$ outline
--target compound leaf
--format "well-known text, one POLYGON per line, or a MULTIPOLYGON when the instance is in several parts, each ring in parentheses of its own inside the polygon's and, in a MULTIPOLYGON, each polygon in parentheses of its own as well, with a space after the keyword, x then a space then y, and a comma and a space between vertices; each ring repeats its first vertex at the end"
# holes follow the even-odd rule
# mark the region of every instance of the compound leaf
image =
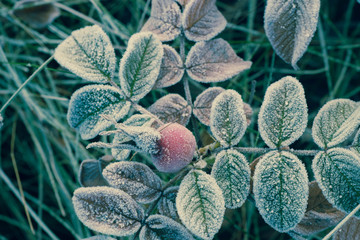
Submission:
POLYGON ((225 207, 233 209, 241 207, 246 200, 249 193, 250 187, 250 169, 245 156, 235 150, 230 149, 228 150, 222 150, 216 157, 214 165, 212 169, 211 174, 215 179, 217 183, 222 190, 225 201, 225 207))
POLYGON ((305 98, 304 90, 300 82, 291 76, 287 76, 270 85, 265 94, 263 103, 260 109, 258 121, 259 129, 262 138, 269 147, 273 148, 277 147, 288 146, 299 138, 303 133, 307 125, 307 119, 308 115, 307 110, 307 106, 305 98))
POLYGON ((126 97, 131 99, 133 101, 137 101, 144 97, 153 87, 158 76, 163 55, 163 48, 159 39, 153 34, 149 32, 143 32, 132 35, 132 36, 129 40, 127 49, 120 63, 119 78, 120 76, 120 86, 126 97))
POLYGON ((280 232, 285 232, 291 230, 300 222, 304 215, 306 210, 309 190, 307 173, 305 167, 296 156, 288 152, 282 152, 272 151, 262 157, 256 166, 253 179, 253 189, 256 205, 265 222, 275 229, 280 232))
POLYGON ((103 178, 102 174, 102 170, 106 167, 108 163, 104 161, 93 159, 88 159, 81 162, 79 173, 79 181, 81 185, 81 186, 85 187, 100 186, 108 186, 108 185, 107 181, 103 178))
POLYGON ((174 220, 178 220, 178 216, 175 202, 179 187, 178 186, 174 186, 166 189, 163 193, 159 201, 158 205, 158 209, 160 214, 168 217, 173 219, 174 220))
POLYGON ((88 85, 75 91, 70 100, 69 107, 67 115, 67 119, 71 127, 77 129, 83 139, 90 139, 95 137, 100 132, 112 125, 112 122, 107 120, 99 115, 104 114, 110 116, 117 121, 126 115, 130 108, 130 103, 125 100, 117 88, 105 85, 88 85))
POLYGON ((360 220, 354 217, 352 217, 339 229, 337 231, 333 236, 332 240, 359 240, 360 238, 360 220))
POLYGON ((265 25, 264 23, 265 32, 276 53, 287 63, 291 64, 295 69, 298 61, 304 54, 317 28, 318 17, 320 8, 320 0, 305 1, 301 0, 268 0, 265 11, 265 25))
POLYGON ((135 162, 122 161, 122 162, 113 163, 107 166, 103 171, 104 178, 108 181, 111 186, 122 190, 127 193, 137 201, 141 203, 149 203, 157 199, 161 194, 161 181, 159 177, 146 165, 141 163, 135 162))
POLYGON ((63 41, 55 50, 54 57, 58 63, 80 77, 89 81, 101 83, 105 83, 112 79, 115 69, 116 59, 114 49, 109 38, 101 28, 95 24, 94 26, 89 26, 72 32, 70 36, 63 41))
MULTIPOLYGON (((319 185, 319 186, 327 200, 335 207, 347 213, 351 212, 356 206, 360 204, 360 159, 358 155, 349 150, 341 148, 333 148, 323 152, 319 152, 315 157, 312 164, 312 169, 314 173, 314 176, 319 185)), ((360 218, 360 211, 355 215, 360 218)))
POLYGON ((191 78, 197 81, 207 83, 224 81, 230 78, 251 67, 252 63, 251 61, 245 61, 236 55, 235 51, 232 48, 229 43, 222 39, 216 39, 208 41, 196 43, 190 50, 185 63, 187 70, 187 72, 191 78))
POLYGON ((194 41, 204 41, 209 40, 217 35, 225 29, 227 21, 217 8, 215 4, 215 0, 194 0, 187 3, 184 10, 182 17, 182 24, 184 29, 185 35, 189 40, 194 41))
POLYGON ((191 240, 195 239, 192 236, 184 226, 170 218, 160 215, 152 215, 146 220, 144 228, 142 228, 139 236, 140 240, 161 240, 165 239, 178 240, 191 240))
POLYGON ((101 187, 93 187, 79 188, 75 190, 74 195, 72 199, 76 215, 84 225, 93 230, 105 234, 119 236, 125 236, 133 234, 140 229, 142 221, 144 217, 144 210, 126 193, 118 189, 103 186, 101 187))
POLYGON ((221 226, 223 220, 225 209, 225 204, 221 189, 219 187, 213 177, 200 170, 192 170, 185 176, 180 185, 176 200, 176 205, 179 216, 183 224, 195 235, 203 239, 210 240, 217 233, 221 226))
POLYGON ((335 99, 325 104, 320 110, 316 116, 313 123, 312 134, 314 141, 319 147, 323 148, 327 148, 335 146, 346 140, 350 136, 355 132, 360 123, 360 105, 353 101, 348 99, 335 99))
POLYGON ((222 145, 226 147, 230 146, 234 146, 238 144, 245 132, 247 127, 247 123, 242 100, 240 94, 233 90, 226 90, 217 96, 213 102, 211 109, 210 120, 210 127, 211 131, 214 136, 220 143, 222 145))

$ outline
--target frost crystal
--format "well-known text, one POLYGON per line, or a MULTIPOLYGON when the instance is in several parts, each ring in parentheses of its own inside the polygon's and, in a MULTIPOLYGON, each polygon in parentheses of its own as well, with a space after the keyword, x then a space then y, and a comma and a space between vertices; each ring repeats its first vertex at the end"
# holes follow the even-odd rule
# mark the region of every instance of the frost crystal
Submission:
POLYGON ((174 187, 167 188, 163 193, 161 198, 158 203, 158 209, 160 214, 168 217, 173 219, 177 221, 178 220, 178 216, 175 202, 179 187, 178 186, 174 186, 174 187))
POLYGON ((221 227, 225 211, 225 204, 222 191, 217 184, 214 178, 200 170, 191 170, 181 182, 176 200, 176 205, 179 216, 183 224, 195 235, 203 239, 208 240, 212 239, 221 227))
POLYGON ((330 101, 324 105, 316 116, 314 120, 312 131, 312 135, 315 143, 322 148, 327 148, 335 146, 346 140, 350 136, 355 132, 357 128, 360 124, 360 105, 353 101, 348 99, 336 99, 331 101, 330 101))
POLYGON ((61 65, 80 77, 93 82, 106 83, 113 77, 116 61, 114 49, 109 38, 101 28, 95 24, 94 26, 89 26, 72 32, 71 36, 65 39, 56 49, 54 55, 55 60, 61 65))
POLYGON ((235 150, 224 150, 219 153, 216 158, 211 174, 215 179, 219 186, 222 190, 225 201, 225 207, 234 209, 241 207, 247 198, 250 188, 250 169, 248 164, 244 155, 241 154, 235 150))
POLYGON ((210 126, 212 133, 216 139, 220 142, 220 144, 226 147, 230 146, 234 146, 239 143, 246 130, 247 126, 246 117, 244 111, 242 99, 240 94, 233 90, 227 90, 217 96, 213 102, 211 109, 210 120, 210 126))
MULTIPOLYGON (((312 164, 312 169, 314 173, 314 176, 327 200, 337 208, 348 213, 352 211, 356 206, 360 204, 360 159, 358 155, 349 150, 341 148, 334 148, 323 152, 318 153, 315 157, 312 164)), ((360 218, 360 211, 355 215, 360 218)))
POLYGON ((253 189, 256 205, 265 222, 275 229, 280 232, 285 232, 294 228, 301 220, 305 214, 308 197, 308 179, 305 167, 296 156, 288 152, 282 152, 272 151, 262 157, 256 167, 253 179, 254 181, 253 189))
POLYGON ((268 0, 265 11, 265 23, 264 25, 266 34, 271 44, 278 55, 286 62, 291 64, 295 69, 298 61, 304 54, 317 28, 318 17, 320 8, 320 0, 302 1, 304 0, 294 0, 290 1, 286 0, 268 0))
POLYGON ((113 124, 109 121, 99 115, 102 114, 110 116, 117 121, 126 115, 130 108, 130 102, 125 101, 118 89, 114 87, 105 85, 88 85, 75 91, 70 100, 67 118, 70 126, 78 130, 83 139, 90 139, 98 135, 98 133, 104 130, 113 124))
POLYGON ((157 199, 161 194, 161 181, 159 177, 147 166, 141 163, 133 162, 128 162, 124 161, 122 162, 113 163, 109 165, 103 170, 103 174, 105 178, 109 183, 113 187, 120 189, 127 193, 137 201, 141 203, 149 203, 157 199))
POLYGON ((89 228, 95 231, 106 234, 118 236, 125 236, 133 234, 140 229, 142 221, 144 217, 144 210, 126 193, 120 190, 108 187, 89 187, 85 188, 80 188, 75 191, 72 199, 76 215, 77 215, 81 222, 89 228))
POLYGON ((287 76, 270 85, 265 94, 264 101, 260 109, 258 121, 259 129, 262 138, 269 147, 274 148, 289 145, 295 141, 302 135, 306 128, 308 115, 307 110, 307 106, 305 98, 304 90, 300 82, 291 76, 287 76))

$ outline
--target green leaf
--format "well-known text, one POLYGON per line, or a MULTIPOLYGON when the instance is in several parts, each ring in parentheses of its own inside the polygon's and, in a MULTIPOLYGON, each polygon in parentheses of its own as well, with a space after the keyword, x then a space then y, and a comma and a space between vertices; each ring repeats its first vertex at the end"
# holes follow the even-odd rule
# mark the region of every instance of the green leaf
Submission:
POLYGON ((314 141, 319 147, 323 148, 327 148, 335 146, 343 142, 344 141, 355 132, 360 123, 360 105, 353 101, 348 99, 337 99, 330 101, 323 106, 315 117, 312 130, 312 134, 314 141))
POLYGON ((131 99, 133 101, 137 101, 144 97, 153 87, 158 77, 163 55, 163 48, 159 39, 153 34, 148 32, 133 34, 129 41, 127 49, 120 63, 119 78, 120 76, 120 85, 126 97, 131 99))
MULTIPOLYGON (((321 152, 316 155, 313 161, 312 166, 314 176, 327 200, 337 208, 348 213, 352 211, 356 206, 360 204, 360 159, 358 155, 349 150, 341 148, 334 148, 325 152, 321 152)), ((360 211, 355 215, 360 218, 360 211)))
POLYGON ((233 209, 241 207, 247 198, 250 188, 250 168, 244 155, 243 155, 235 150, 230 149, 228 150, 222 150, 216 157, 215 163, 214 163, 211 174, 215 179, 217 183, 222 190, 225 201, 225 207, 233 209))
POLYGON ((286 232, 292 229, 300 222, 304 215, 306 210, 309 190, 307 173, 305 167, 296 156, 288 152, 281 152, 273 151, 264 155, 260 160, 256 167, 253 179, 254 183, 253 189, 256 205, 265 222, 275 229, 280 232, 286 232))
POLYGON ((307 106, 305 98, 304 90, 300 82, 291 76, 287 76, 270 85, 265 94, 263 103, 260 109, 258 121, 259 129, 262 138, 269 147, 274 148, 279 148, 283 146, 288 146, 299 138, 303 133, 307 125, 307 119, 308 115, 307 110, 307 106))
POLYGON ((221 189, 219 187, 213 177, 200 170, 192 170, 185 176, 180 185, 176 200, 176 205, 179 216, 183 224, 195 235, 203 239, 212 239, 220 228, 223 220, 225 209, 225 204, 221 189))
POLYGON ((158 209, 160 214, 168 217, 173 219, 174 220, 178 221, 179 218, 177 213, 176 206, 176 197, 178 192, 179 186, 174 186, 166 189, 163 193, 158 203, 158 209))
POLYGON ((81 162, 79 173, 79 181, 81 185, 81 186, 85 187, 98 186, 108 186, 108 185, 107 181, 103 178, 102 174, 102 170, 108 165, 108 163, 99 159, 100 160, 92 159, 88 159, 81 162))
POLYGON ((89 26, 72 32, 71 36, 65 39, 56 49, 54 55, 55 60, 61 65, 80 77, 92 82, 105 83, 112 79, 115 69, 116 59, 114 49, 109 38, 101 28, 95 24, 94 26, 89 26))
POLYGON ((67 115, 67 119, 71 127, 77 129, 83 139, 91 139, 98 135, 98 133, 104 130, 113 123, 101 117, 100 114, 108 115, 117 121, 126 115, 130 108, 130 103, 125 100, 117 88, 105 85, 88 85, 77 90, 72 96, 70 101, 67 115))

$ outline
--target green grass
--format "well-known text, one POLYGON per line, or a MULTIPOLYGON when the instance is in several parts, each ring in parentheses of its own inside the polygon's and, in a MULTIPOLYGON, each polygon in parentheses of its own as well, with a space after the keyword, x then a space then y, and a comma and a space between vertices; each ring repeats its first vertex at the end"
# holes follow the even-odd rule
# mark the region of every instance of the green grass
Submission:
MULTIPOLYGON (((81 140, 78 134, 68 126, 66 119, 67 107, 71 94, 82 85, 83 81, 59 66, 55 61, 51 61, 29 81, 2 113, 4 120, 4 125, 0 132, 0 239, 81 239, 95 234, 81 224, 73 211, 71 199, 72 193, 79 185, 77 177, 79 166, 82 160, 98 157, 109 152, 108 150, 84 149, 88 142, 81 140)), ((320 22, 316 33, 307 51, 299 63, 300 70, 296 71, 275 55, 263 29, 264 0, 218 0, 217 5, 228 21, 228 27, 219 35, 229 42, 242 59, 254 61, 250 70, 230 80, 216 85, 237 90, 242 95, 245 102, 251 101, 254 112, 253 121, 240 145, 244 146, 261 147, 263 143, 260 139, 256 124, 256 117, 266 89, 269 84, 287 75, 298 77, 304 86, 309 109, 309 129, 315 115, 321 106, 329 100, 337 98, 348 98, 360 102, 360 5, 355 1, 323 0, 320 15, 320 22)), ((1 0, 0 5, 0 107, 4 105, 29 77, 51 56, 56 46, 74 30, 91 24, 100 24, 110 36, 119 60, 126 48, 126 43, 131 34, 135 33, 147 18, 150 11, 145 0, 92 1, 82 0, 70 0, 54 1, 61 10, 61 16, 45 29, 33 29, 9 12, 16 0, 1 0)), ((227 211, 223 227, 215 238, 232 240, 239 239, 249 240, 262 239, 291 239, 288 235, 278 233, 265 224, 251 201, 247 201, 241 209, 227 211)), ((184 95, 181 83, 169 88, 154 91, 141 101, 142 106, 148 106, 160 97, 169 92, 184 95)), ((293 148, 316 148, 309 140, 309 135, 305 134, 293 148)), ((190 81, 190 87, 194 97, 209 86, 190 81)), ((311 158, 302 158, 308 167, 311 163, 311 158)), ((187 50, 193 43, 187 42, 187 50)), ((257 156, 249 156, 249 162, 257 156)), ((321 233, 312 239, 320 239, 321 233)))

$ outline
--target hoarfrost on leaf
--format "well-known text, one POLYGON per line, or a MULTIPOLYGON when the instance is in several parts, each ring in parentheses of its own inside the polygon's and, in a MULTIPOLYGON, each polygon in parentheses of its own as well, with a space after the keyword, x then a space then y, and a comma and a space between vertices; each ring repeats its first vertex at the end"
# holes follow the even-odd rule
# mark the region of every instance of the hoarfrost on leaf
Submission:
POLYGON ((215 179, 217 183, 222 190, 223 195, 225 200, 225 207, 233 209, 241 207, 246 200, 249 193, 250 187, 250 169, 245 156, 235 150, 230 149, 228 150, 222 150, 216 157, 214 165, 212 169, 211 174, 215 179))
MULTIPOLYGON (((333 148, 323 152, 319 152, 315 157, 312 164, 312 169, 316 180, 326 199, 335 207, 347 213, 351 212, 356 206, 360 204, 360 159, 357 154, 347 149, 341 148, 333 148)), ((360 212, 357 212, 355 216, 360 217, 360 212)))
POLYGON ((76 214, 82 223, 92 230, 105 234, 119 236, 125 236, 133 234, 139 230, 141 226, 141 222, 144 217, 144 210, 126 193, 118 189, 103 186, 101 187, 95 187, 79 188, 75 190, 72 200, 76 214))
POLYGON ((93 159, 88 159, 81 162, 79 173, 79 181, 81 185, 81 186, 85 187, 100 186, 108 186, 107 182, 102 175, 102 171, 107 165, 108 164, 104 161, 93 159))
POLYGON ((259 131, 263 140, 271 148, 277 148, 285 146, 288 146, 298 139, 304 133, 307 123, 308 113, 304 90, 300 82, 291 76, 287 76, 272 84, 268 88, 265 94, 264 100, 259 113, 258 119, 259 131))
POLYGON ((192 41, 204 41, 209 40, 217 35, 225 29, 227 21, 221 13, 217 8, 215 4, 216 0, 192 0, 186 4, 182 17, 182 24, 186 38, 192 41))
POLYGON ((350 149, 354 152, 358 154, 360 157, 360 129, 359 129, 354 138, 354 140, 352 145, 350 149))
POLYGON ((302 1, 304 0, 294 0, 290 1, 286 0, 268 0, 266 5, 264 18, 265 20, 264 26, 266 34, 276 53, 287 63, 291 64, 293 68, 297 68, 297 62, 304 54, 317 28, 318 17, 320 8, 320 0, 302 1))
POLYGON ((70 100, 67 116, 68 123, 73 128, 77 129, 83 139, 91 139, 98 135, 98 133, 104 130, 108 127, 112 125, 112 122, 107 120, 100 116, 102 114, 110 116, 117 121, 126 115, 130 108, 130 103, 125 100, 117 88, 105 85, 89 85, 84 87, 83 87, 74 92, 70 100))
POLYGON ((343 142, 355 132, 357 128, 360 124, 360 104, 348 99, 335 99, 325 104, 319 111, 314 120, 312 130, 312 134, 314 141, 319 147, 323 148, 327 148, 335 146, 343 142))
POLYGON ((354 217, 352 217, 339 229, 337 231, 333 236, 333 240, 359 240, 360 238, 360 219, 358 219, 354 217))
POLYGON ((146 221, 144 226, 141 230, 139 237, 140 240, 161 240, 165 239, 174 240, 191 240, 195 239, 192 236, 184 226, 170 218, 160 215, 151 215, 146 221))
POLYGON ((179 6, 172 0, 152 0, 152 4, 151 13, 150 17, 141 30, 142 32, 147 31, 154 32, 152 33, 156 34, 161 41, 169 41, 173 40, 180 34, 181 20, 181 12, 179 6))
POLYGON ((286 232, 292 229, 300 222, 304 215, 306 210, 309 190, 307 173, 305 167, 296 156, 288 152, 281 152, 273 151, 264 155, 260 160, 256 166, 253 179, 253 189, 256 205, 265 222, 275 229, 280 232, 286 232))
POLYGON ((121 88, 127 98, 129 98, 133 101, 137 101, 144 97, 153 87, 159 74, 163 53, 163 48, 159 39, 153 34, 149 32, 143 32, 132 35, 129 40, 126 52, 121 60, 119 74, 121 88))
POLYGON ((203 239, 208 240, 212 239, 219 230, 222 223, 225 211, 225 204, 221 189, 220 188, 213 177, 200 170, 192 170, 185 176, 180 185, 176 200, 176 205, 179 216, 183 224, 195 235, 203 239))
POLYGON ((252 63, 251 61, 245 61, 236 55, 235 51, 232 48, 229 43, 222 39, 214 39, 214 40, 199 42, 194 45, 189 52, 185 63, 187 70, 187 72, 191 78, 197 81, 207 83, 224 81, 230 78, 251 67, 252 63))
POLYGON ((213 102, 211 109, 210 120, 210 127, 211 131, 215 138, 219 141, 221 145, 226 147, 230 146, 234 146, 239 143, 246 130, 247 126, 246 117, 244 112, 243 103, 242 99, 240 94, 233 90, 226 90, 217 96, 213 102))
POLYGON ((109 165, 103 170, 103 174, 105 178, 109 183, 113 187, 120 189, 130 195, 134 199, 138 202, 143 203, 148 203, 152 202, 158 198, 161 194, 161 180, 149 167, 144 164, 136 162, 131 162, 123 161, 121 162, 113 163, 109 165))
POLYGON ((172 219, 177 221, 179 217, 178 216, 175 202, 179 187, 178 186, 174 186, 166 189, 163 193, 158 203, 158 209, 160 214, 168 217, 172 219))
POLYGON ((66 68, 78 76, 89 81, 101 83, 105 83, 112 79, 114 74, 116 61, 114 49, 109 38, 103 30, 99 26, 95 25, 93 26, 89 26, 72 32, 71 36, 67 38, 55 49, 54 58, 60 65, 66 68))

